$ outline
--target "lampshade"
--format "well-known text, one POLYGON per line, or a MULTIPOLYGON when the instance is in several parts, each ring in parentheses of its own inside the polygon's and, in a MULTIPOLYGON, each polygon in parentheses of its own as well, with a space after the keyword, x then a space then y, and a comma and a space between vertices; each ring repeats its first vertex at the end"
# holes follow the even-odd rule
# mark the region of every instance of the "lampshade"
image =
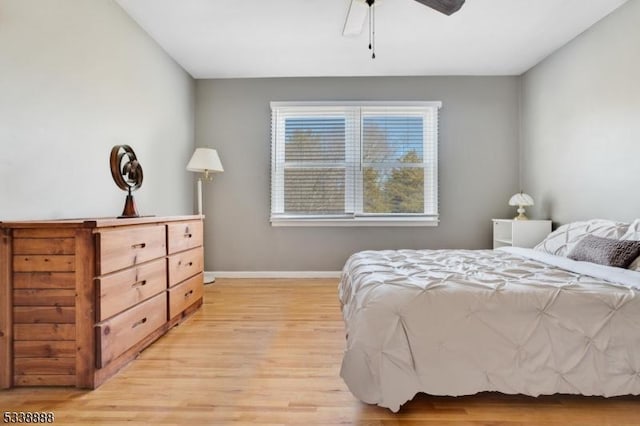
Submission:
POLYGON ((217 152, 215 149, 207 148, 197 148, 193 154, 186 168, 190 171, 195 172, 202 172, 206 173, 211 172, 223 172, 224 170, 217 152))
POLYGON ((525 193, 521 192, 515 194, 511 197, 509 201, 509 205, 514 206, 533 206, 534 202, 533 198, 529 195, 525 193))

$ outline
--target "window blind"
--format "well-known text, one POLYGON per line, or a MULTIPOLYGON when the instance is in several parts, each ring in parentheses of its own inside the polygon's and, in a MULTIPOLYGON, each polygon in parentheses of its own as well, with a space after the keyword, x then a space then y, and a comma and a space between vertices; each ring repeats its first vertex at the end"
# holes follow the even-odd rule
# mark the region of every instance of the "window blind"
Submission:
POLYGON ((271 222, 298 220, 355 221, 361 218, 391 219, 401 217, 437 219, 437 124, 439 103, 415 103, 399 105, 361 104, 312 104, 272 103, 272 153, 271 222))
POLYGON ((362 154, 363 186, 362 196, 363 202, 362 214, 393 215, 416 215, 437 216, 437 129, 433 108, 415 107, 380 107, 368 108, 361 108, 363 156, 362 154))

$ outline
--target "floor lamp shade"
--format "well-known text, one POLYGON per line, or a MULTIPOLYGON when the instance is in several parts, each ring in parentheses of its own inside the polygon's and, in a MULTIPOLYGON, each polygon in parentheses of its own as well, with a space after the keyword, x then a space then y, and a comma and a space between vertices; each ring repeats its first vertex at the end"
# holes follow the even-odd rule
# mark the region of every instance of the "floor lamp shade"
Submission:
POLYGON ((208 177, 208 173, 223 172, 224 170, 217 152, 215 149, 207 148, 197 148, 193 154, 187 166, 187 170, 194 172, 200 172, 205 173, 205 177, 208 177))

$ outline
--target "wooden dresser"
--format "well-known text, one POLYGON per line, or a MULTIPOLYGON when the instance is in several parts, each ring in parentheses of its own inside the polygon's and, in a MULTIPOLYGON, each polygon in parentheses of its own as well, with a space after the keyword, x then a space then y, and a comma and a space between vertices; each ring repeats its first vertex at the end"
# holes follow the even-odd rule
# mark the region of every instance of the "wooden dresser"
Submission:
POLYGON ((10 388, 14 386, 75 386, 81 388, 96 388, 134 358, 146 347, 201 306, 203 295, 203 225, 201 216, 182 216, 178 217, 149 217, 130 219, 108 219, 39 221, 0 223, 0 388, 10 388))

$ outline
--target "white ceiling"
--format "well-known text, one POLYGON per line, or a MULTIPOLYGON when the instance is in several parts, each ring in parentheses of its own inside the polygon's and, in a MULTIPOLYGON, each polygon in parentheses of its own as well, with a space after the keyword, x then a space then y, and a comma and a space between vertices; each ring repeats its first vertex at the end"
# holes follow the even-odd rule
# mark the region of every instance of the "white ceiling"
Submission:
POLYGON ((366 25, 362 33, 354 37, 344 37, 342 31, 351 0, 117 0, 132 18, 143 28, 183 67, 195 78, 322 76, 441 75, 518 75, 524 72, 618 7, 627 0, 468 0, 459 12, 451 16, 445 16, 412 0, 378 0, 376 12, 376 60, 370 58, 366 25))

